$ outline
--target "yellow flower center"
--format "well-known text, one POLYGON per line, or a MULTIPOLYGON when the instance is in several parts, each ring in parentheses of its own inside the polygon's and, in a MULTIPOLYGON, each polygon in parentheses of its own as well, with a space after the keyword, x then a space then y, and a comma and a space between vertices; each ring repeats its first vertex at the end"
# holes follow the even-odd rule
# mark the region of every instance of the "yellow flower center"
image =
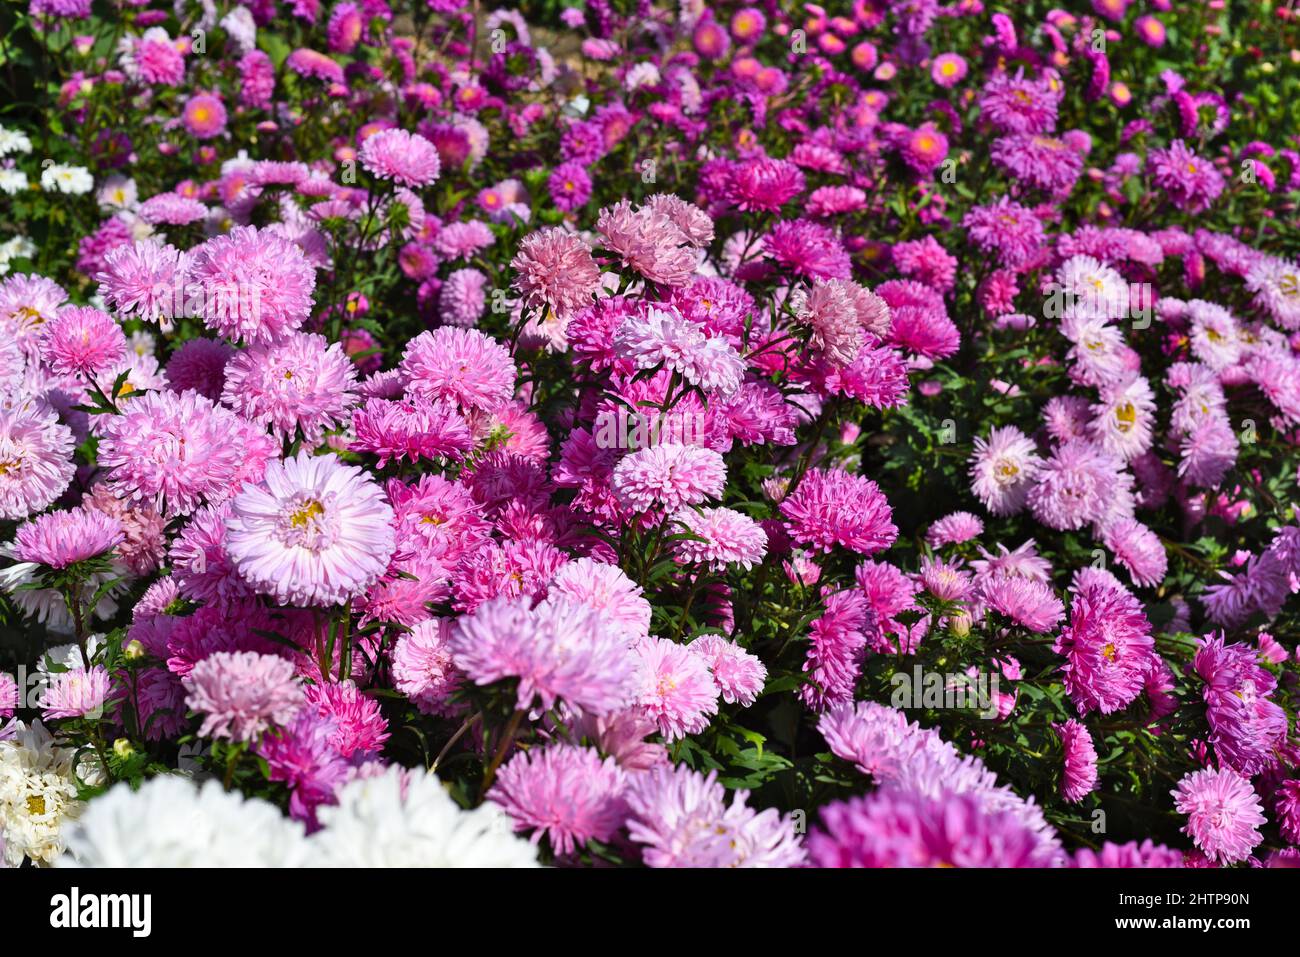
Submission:
POLYGON ((293 512, 290 518, 290 526, 297 528, 305 528, 311 520, 324 514, 324 509, 320 502, 313 500, 309 500, 293 512))

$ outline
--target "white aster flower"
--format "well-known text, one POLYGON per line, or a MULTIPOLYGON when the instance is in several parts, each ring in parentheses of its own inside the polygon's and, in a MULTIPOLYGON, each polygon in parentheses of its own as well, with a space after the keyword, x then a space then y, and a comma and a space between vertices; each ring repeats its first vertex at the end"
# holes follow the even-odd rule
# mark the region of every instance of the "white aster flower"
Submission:
MULTIPOLYGON (((65 851, 66 826, 80 816, 85 806, 77 798, 77 787, 73 771, 75 750, 55 746, 52 736, 39 720, 28 726, 17 724, 13 737, 0 741, 0 843, 3 847, 3 859, 8 866, 17 867, 26 857, 39 864, 50 864, 65 851)), ((83 766, 82 777, 86 781, 87 773, 83 766)))
POLYGON ((42 189, 73 195, 81 195, 89 192, 93 187, 93 177, 85 167, 62 164, 52 164, 43 170, 41 177, 42 189))

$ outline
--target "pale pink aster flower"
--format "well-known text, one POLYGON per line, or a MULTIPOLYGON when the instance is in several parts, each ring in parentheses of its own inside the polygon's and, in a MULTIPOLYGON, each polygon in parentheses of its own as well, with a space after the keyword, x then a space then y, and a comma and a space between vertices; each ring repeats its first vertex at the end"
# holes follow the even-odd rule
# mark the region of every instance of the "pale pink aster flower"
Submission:
POLYGON ((582 238, 559 227, 549 227, 530 234, 522 239, 511 265, 516 274, 512 285, 521 295, 524 308, 551 311, 563 320, 579 309, 589 305, 601 287, 600 270, 592 257, 590 248, 582 238))
POLYGON ((808 470, 795 490, 781 501, 780 510, 786 519, 785 526, 794 541, 828 553, 835 543, 866 556, 890 547, 897 538, 897 530, 892 521, 892 510, 876 483, 862 476, 851 474, 841 469, 816 469, 808 470))
POLYGON ((1089 437, 1093 412, 1092 405, 1086 397, 1077 395, 1060 395, 1052 397, 1043 407, 1042 412, 1043 421, 1048 434, 1059 442, 1089 437))
POLYGON ((1091 406, 1094 417, 1090 424, 1091 436, 1102 448, 1125 462, 1129 462, 1151 448, 1156 407, 1155 397, 1146 379, 1139 375, 1121 387, 1110 385, 1101 387, 1101 401, 1091 406))
POLYGON ((1133 518, 1121 518, 1108 524, 1104 529, 1103 542, 1122 566, 1128 570, 1135 584, 1149 587, 1157 585, 1163 580, 1167 567, 1167 557, 1164 546, 1160 539, 1150 528, 1133 518))
POLYGON ((35 360, 39 358, 38 344, 42 326, 53 320, 68 298, 64 289, 48 278, 37 275, 17 274, 0 280, 0 333, 17 340, 29 359, 35 360))
POLYGON ((972 560, 971 565, 978 576, 982 577, 1002 574, 1033 579, 1045 582, 1050 580, 1052 569, 1051 562, 1037 554, 1035 541, 1031 538, 1013 551, 1009 551, 1004 544, 998 543, 998 554, 994 555, 979 545, 978 549, 982 558, 972 560))
POLYGON ((188 279, 201 295, 200 315, 208 328, 232 340, 243 340, 250 343, 270 343, 299 328, 309 316, 314 303, 312 295, 316 284, 315 269, 296 244, 270 231, 250 226, 236 226, 230 233, 214 237, 190 253, 187 264, 188 279))
POLYGON ((602 616, 565 599, 545 600, 533 608, 531 599, 498 598, 457 619, 450 640, 453 660, 476 684, 485 685, 509 678, 518 678, 517 707, 526 710, 538 699, 543 709, 550 710, 559 699, 578 711, 599 715, 619 711, 632 702, 639 682, 638 658, 628 647, 624 635, 605 626, 602 616))
POLYGON ((18 527, 15 537, 15 554, 20 561, 33 562, 55 568, 60 568, 104 554, 116 546, 124 538, 121 523, 116 519, 98 510, 80 508, 72 510, 59 510, 40 515, 18 527))
POLYGON ((174 193, 162 193, 152 197, 141 204, 139 215, 142 220, 153 225, 164 225, 181 226, 203 221, 208 216, 209 210, 201 201, 174 193))
POLYGON ((97 454, 99 465, 108 470, 109 484, 118 494, 151 504, 167 517, 192 513, 206 497, 228 492, 247 452, 238 438, 238 417, 191 390, 183 393, 151 392, 127 402, 119 415, 106 417, 97 454))
POLYGON ((841 367, 850 363, 857 357, 865 341, 864 330, 847 290, 852 284, 842 280, 815 281, 810 289, 802 286, 798 287, 791 296, 790 305, 799 321, 812 329, 810 343, 830 363, 841 367))
POLYGON ((979 580, 979 597, 983 604, 1033 632, 1046 633, 1054 629, 1064 617, 1064 605, 1050 585, 1034 579, 1001 575, 995 575, 979 580))
POLYGON ((430 400, 421 396, 413 396, 406 400, 394 401, 377 398, 368 399, 362 407, 353 412, 352 423, 355 439, 349 446, 351 451, 366 452, 376 455, 381 469, 388 461, 458 459, 473 449, 475 441, 466 419, 451 402, 430 400))
POLYGON ((427 186, 438 178, 440 171, 439 153, 434 145, 420 135, 396 128, 373 133, 362 144, 358 155, 363 168, 380 179, 390 179, 409 187, 427 186))
POLYGON ((583 557, 567 563, 558 571, 548 587, 548 596, 565 599, 585 606, 600 614, 606 626, 618 631, 630 641, 646 637, 649 632, 652 609, 641 588, 617 565, 607 564, 588 557, 583 557))
POLYGON ((969 512, 959 511, 945 516, 932 524, 926 534, 926 543, 932 549, 938 549, 951 544, 960 544, 978 537, 984 530, 984 525, 981 519, 969 512))
POLYGON ((714 223, 709 214, 697 206, 672 194, 659 193, 648 197, 645 202, 646 206, 664 215, 674 223, 691 244, 697 247, 707 247, 714 239, 714 223))
POLYGON ((663 766, 631 776, 626 794, 630 815, 627 832, 633 841, 643 846, 642 857, 649 867, 800 867, 807 858, 792 819, 771 808, 760 812, 746 806, 748 791, 735 791, 730 805, 714 770, 706 776, 684 764, 663 766))
POLYGON ((110 674, 103 665, 93 665, 88 670, 78 667, 50 675, 48 685, 43 692, 39 703, 44 720, 67 718, 99 718, 103 716, 107 705, 113 701, 117 695, 113 688, 110 674))
POLYGON ((1171 793, 1175 799, 1175 808, 1188 817, 1187 823, 1182 829, 1209 858, 1222 864, 1231 864, 1245 860, 1262 839, 1258 827, 1266 822, 1260 799, 1248 779, 1232 769, 1215 770, 1207 768, 1187 773, 1171 793))
POLYGON ((1193 486, 1212 489, 1218 487, 1229 470, 1236 462, 1239 450, 1238 440, 1227 416, 1208 416, 1181 437, 1179 444, 1180 459, 1177 473, 1193 486))
POLYGON ((918 578, 926 592, 941 600, 951 602, 963 602, 970 596, 972 587, 971 572, 961 567, 960 562, 948 562, 933 556, 925 556, 921 561, 918 578))
POLYGON ((171 320, 182 314, 185 300, 185 256, 173 246, 147 240, 121 245, 107 254, 102 271, 94 277, 100 284, 101 293, 106 303, 122 317, 135 317, 147 321, 158 321, 163 330, 171 329, 171 320))
POLYGON ((304 450, 294 458, 270 463, 261 484, 247 486, 234 498, 227 523, 226 549, 240 574, 260 593, 271 595, 283 604, 333 606, 361 593, 384 573, 394 549, 394 514, 373 478, 358 467, 343 465, 333 453, 315 458, 304 450))
POLYGON ((1259 259, 1244 276, 1246 287, 1254 293, 1254 303, 1257 308, 1267 313, 1285 329, 1294 330, 1300 327, 1300 270, 1294 262, 1271 256, 1266 256, 1259 259))
POLYGON ((665 443, 626 454, 614 467, 612 482, 614 492, 624 506, 643 512, 659 506, 673 511, 683 506, 700 504, 710 497, 720 497, 725 486, 726 470, 721 454, 711 449, 670 443, 665 443))
POLYGON ((228 344, 219 340, 198 337, 184 341, 171 355, 164 370, 165 377, 172 390, 179 392, 192 389, 213 402, 219 402, 224 385, 226 365, 235 354, 235 349, 228 344))
POLYGON ((1061 444, 1037 470, 1037 481, 1028 494, 1028 503, 1035 517, 1044 524, 1059 530, 1078 529, 1091 522, 1103 526, 1109 521, 1132 515, 1135 507, 1132 490, 1134 477, 1124 470, 1121 461, 1090 441, 1077 440, 1061 444))
POLYGON ((678 560, 686 564, 700 563, 718 571, 725 570, 728 565, 736 564, 746 569, 761 561, 767 550, 767 534, 757 522, 740 512, 728 508, 707 507, 698 509, 684 508, 673 513, 672 519, 701 540, 683 540, 675 542, 673 548, 678 560))
POLYGON ((974 452, 971 465, 972 491, 993 515, 1002 516, 1014 514, 1022 509, 1042 463, 1033 442, 1014 426, 994 428, 987 439, 977 437, 974 442, 974 452))
POLYGON ((97 379, 125 359, 127 354, 127 340, 120 326, 107 314, 91 307, 67 306, 60 310, 54 319, 44 325, 40 341, 41 360, 58 376, 76 375, 86 378, 97 379))
POLYGON ((718 710, 719 690, 704 659, 689 652, 685 647, 669 640, 650 636, 636 643, 635 650, 640 663, 636 704, 657 722, 660 731, 669 742, 704 730, 718 710))
POLYGON ((1074 719, 1069 720, 1051 725, 1060 738, 1064 752, 1064 760, 1060 784, 1061 795, 1068 803, 1077 803, 1097 788, 1097 754, 1091 737, 1085 725, 1074 719))
POLYGON ((58 422, 56 413, 44 405, 30 404, 17 409, 0 409, 0 518, 12 520, 22 519, 50 505, 68 488, 75 472, 73 457, 74 438, 70 429, 58 422))
POLYGON ((340 343, 328 344, 322 335, 294 332, 271 344, 255 344, 237 353, 224 367, 223 403, 249 420, 267 426, 278 439, 291 438, 298 429, 309 448, 319 445, 326 430, 337 428, 355 403, 356 369, 340 343))
POLYGON ((219 651, 195 664, 191 672, 182 679, 187 695, 186 702, 189 708, 204 715, 198 736, 250 743, 271 727, 287 725, 304 704, 304 695, 291 661, 281 657, 248 651, 235 653, 219 651))
POLYGON ((506 348, 478 330, 441 327, 435 330, 423 332, 407 343, 399 368, 408 381, 407 389, 410 393, 434 400, 443 399, 454 401, 465 410, 479 409, 491 412, 513 397, 517 368, 506 348))
POLYGON ((463 557, 481 548, 486 544, 491 527, 483 514, 484 508, 475 501, 468 489, 441 476, 426 474, 410 486, 394 479, 387 483, 386 490, 396 514, 397 550, 399 554, 417 552, 452 567, 463 557))
POLYGON ((158 568, 166 554, 165 521, 152 506, 128 503, 118 498, 105 482, 99 482, 89 489, 82 502, 83 507, 104 513, 121 523, 123 537, 114 550, 114 556, 136 575, 144 576, 158 568))
POLYGON ((454 664, 450 642, 453 620, 446 618, 437 618, 420 622, 399 636, 392 652, 392 668, 394 687, 408 697, 423 714, 446 715, 454 709, 450 699, 463 680, 463 676, 454 664))
POLYGON ((704 634, 686 646, 688 651, 702 658, 707 665, 722 699, 728 703, 738 703, 745 707, 752 705, 762 691, 767 677, 767 669, 759 658, 745 650, 734 642, 715 634, 704 634))
POLYGON ((666 286, 682 286, 688 283, 696 271, 698 257, 682 230, 663 212, 647 205, 634 211, 629 201, 623 200, 600 211, 596 226, 607 248, 617 254, 624 264, 655 284, 666 286))
POLYGON ((509 540, 503 544, 492 542, 476 550, 462 560, 452 576, 452 587, 455 597, 454 608, 472 612, 481 604, 497 597, 522 597, 540 598, 545 594, 547 585, 568 559, 564 553, 548 542, 538 539, 509 540))
POLYGON ((730 396, 739 390, 745 370, 744 359, 723 337, 707 337, 700 327, 681 318, 675 310, 651 307, 642 314, 627 317, 619 327, 614 340, 615 352, 631 360, 638 369, 667 368, 680 374, 689 383, 707 392, 730 396))
POLYGON ((610 757, 602 759, 595 749, 558 743, 546 747, 518 753, 501 769, 487 797, 504 808, 513 821, 515 831, 531 831, 534 845, 546 836, 555 854, 564 857, 572 855, 589 841, 609 842, 623 826, 627 812, 623 796, 628 774, 610 757))

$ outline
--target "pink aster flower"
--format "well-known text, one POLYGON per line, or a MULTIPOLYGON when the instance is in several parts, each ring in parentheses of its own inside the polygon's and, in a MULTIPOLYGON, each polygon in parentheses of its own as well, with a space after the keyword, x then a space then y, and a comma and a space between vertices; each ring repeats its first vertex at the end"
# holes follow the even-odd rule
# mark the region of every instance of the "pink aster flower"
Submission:
POLYGON ((765 157, 760 157, 735 164, 730 171, 728 186, 728 198, 740 211, 752 211, 779 212, 782 206, 793 199, 805 189, 805 177, 799 167, 789 161, 765 157))
POLYGON ((471 327, 477 324, 485 309, 487 277, 477 269, 468 268, 453 271, 444 281, 439 296, 439 306, 442 321, 450 326, 471 327))
POLYGON ((999 867, 1031 867, 1039 865, 1037 836, 1011 811, 990 811, 973 795, 947 792, 935 797, 902 791, 882 790, 867 796, 829 804, 821 809, 821 828, 811 833, 806 844, 815 867, 955 867, 976 868, 999 867))
POLYGON ((665 286, 683 286, 689 282, 696 270, 698 257, 687 236, 665 212, 648 205, 634 210, 626 199, 601 210, 597 219, 596 229, 603 239, 604 246, 616 254, 624 264, 654 283, 665 286))
POLYGON ((860 554, 869 555, 889 547, 897 539, 897 529, 892 522, 892 512, 887 500, 874 481, 839 469, 816 469, 807 471, 796 489, 780 502, 780 511, 786 517, 785 527, 796 542, 828 553, 836 543, 860 554))
POLYGON ((60 310, 54 319, 45 325, 40 341, 41 358, 56 375, 76 375, 96 380, 125 360, 127 352, 127 342, 121 327, 107 314, 91 307, 67 306, 60 310))
POLYGON ((407 186, 416 188, 429 185, 438 178, 440 171, 439 153, 434 145, 420 135, 399 129, 390 129, 374 133, 362 143, 358 156, 363 167, 379 179, 389 179, 407 186))
POLYGON ((463 676, 453 662, 450 640, 452 629, 452 619, 438 618, 420 622, 399 636, 392 653, 392 662, 394 687, 408 697, 423 714, 444 715, 454 710, 450 697, 463 681, 463 676))
POLYGON ((1266 820, 1259 797, 1246 777, 1230 769, 1204 769, 1188 773, 1172 792, 1176 809, 1187 816, 1187 823, 1182 829, 1209 858, 1222 864, 1231 864, 1245 860, 1262 839, 1258 829, 1266 820))
POLYGON ((1097 754, 1087 727, 1073 718, 1052 726, 1059 736, 1064 750, 1064 762, 1060 786, 1061 795, 1067 802, 1077 803, 1097 788, 1097 754))
POLYGON ((1061 444, 1037 470, 1037 481, 1028 494, 1028 503, 1035 517, 1044 524, 1059 530, 1077 529, 1091 523, 1103 526, 1110 520, 1133 515, 1132 475, 1124 471, 1120 460, 1089 441, 1076 440, 1061 444))
POLYGON ((203 203, 193 198, 173 193, 163 193, 152 197, 141 204, 139 211, 140 218, 153 225, 164 225, 181 226, 199 222, 207 217, 209 211, 203 203))
POLYGON ((243 462, 247 451, 239 440, 238 418, 193 391, 179 392, 151 392, 126 402, 120 415, 106 417, 97 454, 99 465, 108 470, 108 482, 115 492, 136 501, 148 502, 167 517, 192 513, 206 497, 225 497, 243 462))
POLYGON ((888 342, 907 352, 930 359, 941 359, 953 355, 960 347, 961 335, 949 317, 941 294, 927 285, 910 280, 890 280, 877 287, 878 296, 888 305, 891 319, 888 342))
POLYGON ((198 337, 184 341, 172 354, 164 370, 168 385, 176 392, 193 390, 215 403, 219 401, 224 386, 226 365, 235 354, 235 349, 222 341, 198 337))
POLYGON ((253 596, 252 586, 238 574, 225 549, 226 521, 230 514, 230 501, 216 505, 204 506, 196 511, 187 525, 181 529, 171 545, 169 556, 172 572, 171 578, 184 597, 212 605, 226 605, 253 596))
POLYGON ((332 728, 330 743, 341 757, 349 760, 369 754, 379 754, 390 736, 387 724, 375 698, 362 692, 353 680, 308 685, 304 690, 309 709, 314 706, 318 717, 324 719, 332 728))
POLYGON ((525 308, 551 311, 563 319, 591 303, 600 288, 600 270, 592 257, 590 248, 582 238, 559 227, 548 227, 523 237, 511 265, 516 274, 512 284, 520 294, 525 308))
POLYGON ((171 328, 171 320, 182 314, 185 296, 185 260, 175 247, 151 241, 140 241, 120 246, 107 253, 102 270, 94 278, 100 283, 103 299, 121 316, 159 322, 164 331, 171 328))
POLYGON ((182 119, 186 128, 192 135, 201 140, 212 139, 226 130, 227 113, 224 105, 219 97, 210 93, 199 93, 187 100, 182 113, 182 119))
POLYGON ((93 665, 87 670, 78 667, 50 675, 48 686, 43 691, 39 704, 45 720, 68 718, 99 718, 104 715, 106 706, 119 695, 113 688, 110 674, 103 665, 93 665))
POLYGON ((659 506, 672 511, 684 506, 701 504, 708 498, 721 496, 725 485, 726 471, 722 456, 712 449, 669 443, 665 443, 629 453, 619 460, 613 471, 612 487, 620 502, 629 508, 643 512, 659 506))
POLYGON ((674 543, 674 551, 679 561, 687 564, 696 563, 705 564, 720 572, 732 563, 747 569, 759 562, 767 551, 767 535, 758 523, 744 514, 728 508, 685 508, 674 512, 672 518, 700 540, 682 540, 674 543))
POLYGON ((1078 868, 1180 868, 1184 866, 1184 852, 1159 845, 1147 839, 1140 844, 1134 840, 1120 846, 1106 840, 1098 852, 1085 847, 1077 850, 1070 866, 1078 868))
POLYGON ((9 673, 0 673, 0 718, 11 718, 19 706, 20 696, 16 681, 9 673))
POLYGON ((94 509, 79 508, 72 510, 58 510, 41 515, 18 527, 15 538, 15 553, 20 561, 33 562, 55 568, 61 568, 105 553, 114 548, 124 538, 121 524, 117 519, 94 509))
POLYGON ((184 79, 185 66, 183 54, 176 41, 172 40, 165 29, 154 27, 145 31, 132 50, 132 66, 147 83, 178 87, 184 79))
POLYGON ((651 636, 639 641, 635 647, 640 664, 639 684, 635 700, 638 707, 657 722, 660 732, 670 741, 703 731, 717 712, 719 692, 704 658, 692 654, 683 646, 672 641, 651 636))
POLYGON ((409 399, 400 401, 372 398, 353 413, 352 422, 355 439, 350 446, 351 451, 366 452, 377 455, 381 469, 388 461, 456 459, 474 448, 474 439, 466 420, 452 403, 414 396, 409 399))
POLYGON ((455 597, 454 608, 472 612, 485 602, 498 597, 520 597, 541 598, 546 592, 546 586, 568 559, 564 553, 546 541, 531 538, 522 540, 511 540, 501 544, 491 542, 463 559, 452 575, 452 587, 455 597))
POLYGON ((690 244, 697 247, 707 247, 714 239, 714 224, 712 218, 706 212, 695 205, 673 194, 659 193, 646 198, 645 205, 668 218, 681 232, 690 244))
POLYGON ((1128 570, 1135 584, 1148 587, 1158 585, 1164 578, 1167 566, 1167 557, 1164 546, 1159 537, 1145 525, 1132 518, 1122 518, 1108 524, 1104 531, 1103 542, 1122 566, 1128 570))
POLYGON ((602 759, 595 749, 564 744, 553 744, 547 747, 518 753, 501 769, 487 797, 504 808, 513 821, 515 831, 532 831, 532 841, 537 844, 544 835, 558 856, 571 856, 590 840, 608 843, 623 826, 627 811, 623 797, 628 775, 610 756, 602 759))
MULTIPOLYGON (((825 609, 809 626, 809 649, 802 668, 811 680, 799 688, 799 696, 809 707, 819 711, 839 702, 852 701, 855 688, 866 652, 873 639, 879 640, 878 615, 871 600, 860 591, 848 589, 828 594, 824 599, 825 609)), ((915 587, 909 584, 907 598, 909 603, 915 587)))
POLYGON ((762 691, 766 681, 767 669, 758 657, 746 651, 734 642, 715 634, 704 634, 686 646, 688 651, 702 658, 708 667, 718 691, 724 701, 731 703, 738 703, 746 707, 752 705, 762 691))
POLYGON ((201 296, 200 314, 207 327, 230 339, 265 344, 271 343, 299 328, 309 315, 314 303, 312 296, 316 281, 315 269, 296 244, 271 231, 250 226, 236 226, 230 233, 210 239, 190 254, 187 266, 188 277, 201 296))
POLYGON ((42 326, 54 319, 58 311, 67 301, 67 294, 59 285, 43 276, 19 274, 0 280, 0 332, 18 341, 24 353, 33 360, 39 359, 39 343, 42 326))
POLYGON ((1094 709, 1108 714, 1127 706, 1142 692, 1153 661, 1154 642, 1150 625, 1139 602, 1128 591, 1096 583, 1079 589, 1072 603, 1069 622, 1055 641, 1054 650, 1067 658, 1063 667, 1065 688, 1081 716, 1094 709))
POLYGON ((541 708, 550 710, 559 699, 578 711, 599 715, 616 712, 632 702, 639 682, 637 657, 629 650, 624 636, 603 626, 602 616, 565 599, 546 600, 533 607, 530 599, 498 598, 457 619, 449 642, 454 661, 476 684, 485 685, 509 678, 518 679, 517 707, 524 710, 540 699, 541 708))
POLYGON ((42 405, 30 404, 13 409, 0 409, 0 518, 19 520, 50 505, 67 489, 75 472, 73 457, 74 439, 71 430, 59 422, 54 411, 42 405))
POLYGON ((444 399, 453 401, 466 410, 479 409, 492 412, 509 400, 514 392, 516 373, 515 364, 506 348, 478 330, 441 327, 435 330, 423 332, 407 343, 399 368, 408 383, 407 388, 410 393, 433 400, 444 399))
POLYGON ((779 221, 763 239, 763 248, 780 266, 797 276, 812 279, 850 279, 852 270, 849 256, 838 236, 830 228, 809 220, 779 221))
POLYGON ((592 609, 602 617, 605 627, 618 631, 631 642, 649 635, 651 607, 641 588, 616 565, 607 564, 588 557, 583 557, 567 563, 557 571, 548 588, 548 596, 565 599, 592 609))
POLYGON ((965 59, 957 53, 947 52, 936 56, 932 62, 931 69, 931 77, 936 84, 945 89, 949 89, 957 85, 966 76, 968 69, 965 59))
POLYGON ((333 453, 315 458, 304 450, 294 458, 270 463, 261 484, 247 486, 233 500, 227 524, 226 549, 239 572, 260 593, 271 595, 283 604, 334 606, 362 592, 385 572, 394 549, 393 512, 373 478, 355 466, 343 465, 333 453))
POLYGON ((717 780, 717 771, 710 771, 707 776, 683 764, 662 766, 630 777, 626 797, 629 809, 628 834, 634 842, 643 846, 642 858, 649 867, 798 867, 807 859, 792 818, 772 809, 757 811, 747 806, 748 791, 735 791, 729 804, 726 790, 717 780))
POLYGON ((1047 583, 1033 579, 1003 575, 995 575, 981 579, 979 586, 980 601, 985 605, 1031 631, 1038 633, 1046 633, 1054 629, 1064 617, 1064 605, 1047 583))
POLYGON ((1198 213, 1208 209, 1223 191, 1225 184, 1224 177, 1212 162, 1197 155, 1180 139, 1176 139, 1165 149, 1151 149, 1147 162, 1154 187, 1183 212, 1198 213))
POLYGON ((257 344, 237 353, 224 367, 223 403, 249 420, 269 427, 279 440, 294 436, 297 429, 307 445, 313 447, 320 443, 326 430, 338 427, 355 401, 356 369, 340 343, 329 344, 322 335, 295 332, 272 344, 257 344))
POLYGON ((740 354, 722 337, 707 337, 698 326, 683 319, 674 310, 649 307, 643 314, 630 316, 623 321, 615 336, 614 347, 618 354, 627 358, 639 369, 667 368, 680 374, 688 383, 698 386, 707 393, 719 393, 724 396, 732 395, 739 389, 745 370, 745 364, 740 354))
POLYGON ((865 344, 867 333, 879 337, 888 334, 892 317, 888 304, 869 290, 855 283, 843 280, 813 281, 811 288, 797 287, 791 298, 791 306, 797 318, 812 329, 811 345, 822 352, 823 356, 834 365, 845 366, 855 361, 865 344))
POLYGON ((984 524, 978 517, 969 512, 959 511, 945 516, 932 524, 926 534, 926 543, 932 549, 938 549, 951 544, 960 544, 978 537, 984 530, 984 524))
POLYGON ((297 48, 285 59, 285 65, 301 76, 318 79, 332 84, 343 85, 347 79, 342 66, 326 54, 306 48, 297 48))
POLYGON ((292 662, 281 657, 253 652, 217 652, 199 662, 183 680, 189 708, 204 715, 198 734, 202 737, 217 738, 240 742, 251 742, 271 727, 289 724, 304 702, 303 689, 296 676, 292 662))
POLYGON ((158 568, 166 554, 165 523, 161 515, 150 506, 128 503, 118 498, 104 482, 98 482, 89 489, 83 498, 82 507, 104 513, 121 524, 123 537, 114 550, 115 557, 134 573, 143 577, 158 568))

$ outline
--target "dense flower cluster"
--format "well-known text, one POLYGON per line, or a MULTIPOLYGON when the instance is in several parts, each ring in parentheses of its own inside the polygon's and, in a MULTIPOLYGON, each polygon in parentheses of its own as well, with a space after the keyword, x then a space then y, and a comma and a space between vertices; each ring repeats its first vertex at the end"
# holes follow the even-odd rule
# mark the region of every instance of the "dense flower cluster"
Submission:
POLYGON ((1300 859, 1300 522, 1300 274, 1291 230, 1300 196, 1296 14, 1262 5, 1247 24, 1217 3, 1100 2, 1065 7, 862 0, 851 5, 577 2, 535 32, 518 10, 456 1, 32 3, 13 6, 15 44, 39 47, 51 87, 15 92, 0 131, 0 803, 0 854, 6 865, 131 866, 1163 867, 1280 865, 1300 859))

